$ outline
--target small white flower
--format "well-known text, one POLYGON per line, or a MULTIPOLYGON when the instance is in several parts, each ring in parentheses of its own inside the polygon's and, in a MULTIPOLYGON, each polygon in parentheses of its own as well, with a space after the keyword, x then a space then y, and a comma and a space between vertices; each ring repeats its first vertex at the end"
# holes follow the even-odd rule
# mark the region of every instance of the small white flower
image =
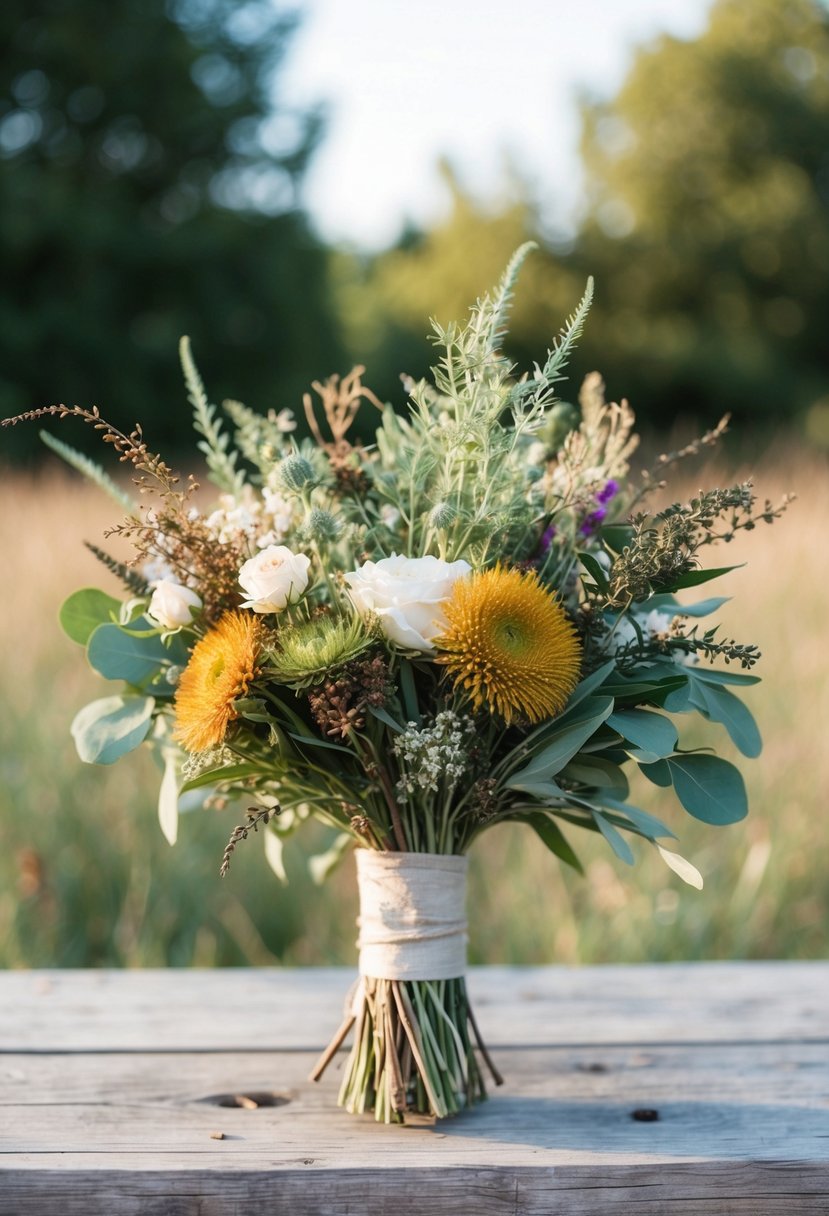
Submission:
POLYGON ((399 510, 389 503, 385 503, 380 509, 380 518, 384 525, 391 530, 395 529, 400 521, 401 515, 399 510))
POLYGON ((202 600, 195 591, 168 578, 164 578, 155 582, 154 590, 147 611, 149 617, 165 629, 176 629, 190 624, 194 616, 202 608, 202 600))
POLYGON ((345 575, 355 607, 362 616, 376 615, 386 636, 400 646, 429 653, 434 649, 432 642, 448 625, 443 606, 455 581, 471 572, 469 564, 463 559, 450 563, 430 555, 418 558, 393 555, 377 562, 367 561, 356 570, 345 575))
POLYGON ((305 554, 296 554, 284 546, 270 545, 244 563, 239 572, 239 582, 247 597, 242 606, 260 614, 267 614, 281 611, 289 604, 299 599, 308 587, 310 560, 305 554))
POLYGON ((674 616, 656 609, 652 609, 647 615, 642 622, 643 632, 649 633, 651 637, 657 637, 669 633, 674 616))

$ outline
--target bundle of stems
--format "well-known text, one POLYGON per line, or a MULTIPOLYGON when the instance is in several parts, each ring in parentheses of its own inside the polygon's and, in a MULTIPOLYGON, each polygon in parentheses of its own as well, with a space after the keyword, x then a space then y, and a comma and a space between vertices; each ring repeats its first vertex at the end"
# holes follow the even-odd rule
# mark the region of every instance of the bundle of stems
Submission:
POLYGON ((487 1099, 482 1071, 475 1053, 476 1046, 497 1085, 504 1083, 481 1037, 468 998, 464 977, 434 981, 364 978, 342 1024, 312 1072, 311 1079, 318 1081, 354 1026, 354 1038, 337 1101, 351 1113, 374 1112, 377 1122, 401 1123, 409 1116, 443 1118, 487 1099))

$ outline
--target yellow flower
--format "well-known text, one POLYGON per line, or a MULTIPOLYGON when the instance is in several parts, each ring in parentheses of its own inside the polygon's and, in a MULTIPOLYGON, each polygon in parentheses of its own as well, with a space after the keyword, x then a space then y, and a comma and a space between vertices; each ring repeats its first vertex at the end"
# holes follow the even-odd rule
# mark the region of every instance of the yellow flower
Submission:
POLYGON ((469 692, 475 710, 484 705, 501 715, 508 724, 519 715, 534 723, 554 716, 563 709, 579 678, 581 648, 574 629, 557 599, 540 582, 536 573, 498 567, 457 581, 444 608, 450 626, 433 642, 440 653, 435 661, 445 664, 456 685, 469 692))
POLYGON ((237 716, 233 706, 234 699, 245 695, 255 675, 263 628, 259 618, 245 612, 227 612, 214 628, 196 644, 179 682, 175 697, 175 717, 174 738, 189 752, 199 752, 219 745, 224 739, 229 725, 237 716))

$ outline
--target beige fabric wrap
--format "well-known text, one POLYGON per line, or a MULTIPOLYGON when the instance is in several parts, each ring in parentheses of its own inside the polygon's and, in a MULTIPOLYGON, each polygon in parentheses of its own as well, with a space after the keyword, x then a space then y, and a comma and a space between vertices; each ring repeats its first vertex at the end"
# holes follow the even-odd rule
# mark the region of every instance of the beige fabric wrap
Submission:
POLYGON ((463 856, 408 853, 395 853, 358 849, 356 854, 360 905, 358 946, 360 951, 360 975, 374 978, 439 980, 463 976, 466 968, 467 923, 465 913, 467 858, 463 856))

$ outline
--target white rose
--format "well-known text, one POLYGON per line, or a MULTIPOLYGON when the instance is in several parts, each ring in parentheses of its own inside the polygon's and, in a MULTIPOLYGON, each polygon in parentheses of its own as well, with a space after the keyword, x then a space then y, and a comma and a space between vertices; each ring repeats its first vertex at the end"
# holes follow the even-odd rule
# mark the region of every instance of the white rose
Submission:
POLYGON ((294 554, 287 546, 270 545, 255 556, 246 561, 239 572, 239 582, 248 598, 241 606, 262 614, 274 613, 282 610, 289 604, 299 599, 308 586, 309 557, 303 554, 294 554))
POLYGON ((358 569, 345 575, 355 607, 361 615, 374 614, 379 618, 382 629, 388 638, 403 647, 428 652, 434 649, 432 642, 448 625, 443 606, 455 581, 472 571, 467 561, 460 560, 450 563, 432 556, 415 558, 393 555, 377 562, 367 561, 358 569))
POLYGON ((195 591, 169 578, 154 581, 154 590, 147 611, 149 617, 165 629, 174 629, 191 624, 192 617, 202 608, 202 600, 195 591))

